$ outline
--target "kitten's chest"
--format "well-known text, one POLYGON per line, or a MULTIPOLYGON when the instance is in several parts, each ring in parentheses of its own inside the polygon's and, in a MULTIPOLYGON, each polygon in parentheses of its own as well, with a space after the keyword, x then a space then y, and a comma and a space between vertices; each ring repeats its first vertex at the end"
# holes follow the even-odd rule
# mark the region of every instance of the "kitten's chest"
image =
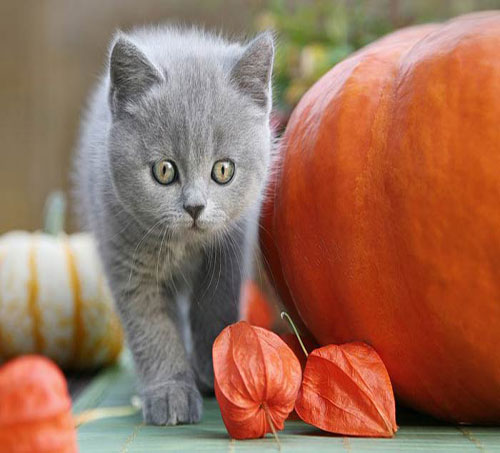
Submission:
POLYGON ((186 279, 194 273, 198 268, 201 262, 201 251, 193 248, 186 244, 177 244, 168 244, 165 248, 165 252, 161 259, 162 273, 165 278, 168 279, 179 277, 186 279))

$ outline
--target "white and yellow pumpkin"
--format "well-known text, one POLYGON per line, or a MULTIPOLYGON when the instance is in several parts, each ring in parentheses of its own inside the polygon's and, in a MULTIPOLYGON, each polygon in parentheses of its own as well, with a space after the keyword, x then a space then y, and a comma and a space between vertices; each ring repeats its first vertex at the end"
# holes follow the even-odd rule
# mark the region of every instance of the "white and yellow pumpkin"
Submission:
POLYGON ((113 308, 112 298, 104 277, 94 243, 90 235, 82 233, 71 235, 62 234, 55 236, 42 233, 15 231, 0 236, 0 362, 18 355, 30 353, 40 353, 51 358, 64 368, 80 369, 97 367, 113 362, 121 352, 123 341, 122 329, 113 308))

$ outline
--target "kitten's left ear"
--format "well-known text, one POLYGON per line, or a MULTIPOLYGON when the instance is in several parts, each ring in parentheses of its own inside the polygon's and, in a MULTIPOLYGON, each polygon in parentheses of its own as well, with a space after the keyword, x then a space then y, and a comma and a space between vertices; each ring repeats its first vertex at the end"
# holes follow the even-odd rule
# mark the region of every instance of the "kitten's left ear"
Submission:
POLYGON ((239 87, 241 91, 248 95, 261 107, 267 109, 270 107, 271 93, 271 78, 274 55, 274 51, 273 36, 271 32, 264 32, 251 41, 242 55, 231 70, 231 80, 239 87))

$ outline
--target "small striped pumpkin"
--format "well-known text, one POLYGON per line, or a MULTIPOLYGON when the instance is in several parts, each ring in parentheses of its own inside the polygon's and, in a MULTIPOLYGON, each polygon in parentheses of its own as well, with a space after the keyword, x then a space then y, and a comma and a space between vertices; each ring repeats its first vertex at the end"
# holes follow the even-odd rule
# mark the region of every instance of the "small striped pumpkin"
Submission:
POLYGON ((42 233, 15 231, 0 236, 0 362, 21 354, 36 353, 48 356, 64 368, 79 369, 96 367, 113 362, 121 352, 123 341, 122 329, 113 308, 111 295, 105 280, 92 238, 88 234, 60 235, 54 236, 42 233))

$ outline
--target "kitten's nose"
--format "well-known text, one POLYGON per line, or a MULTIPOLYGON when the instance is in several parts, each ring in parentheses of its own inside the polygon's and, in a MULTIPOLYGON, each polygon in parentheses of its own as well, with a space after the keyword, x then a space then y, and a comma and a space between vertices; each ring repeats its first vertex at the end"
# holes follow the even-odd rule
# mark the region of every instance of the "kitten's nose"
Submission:
POLYGON ((204 208, 206 206, 199 204, 197 205, 185 205, 183 206, 185 210, 189 213, 191 217, 195 220, 197 219, 204 208))

